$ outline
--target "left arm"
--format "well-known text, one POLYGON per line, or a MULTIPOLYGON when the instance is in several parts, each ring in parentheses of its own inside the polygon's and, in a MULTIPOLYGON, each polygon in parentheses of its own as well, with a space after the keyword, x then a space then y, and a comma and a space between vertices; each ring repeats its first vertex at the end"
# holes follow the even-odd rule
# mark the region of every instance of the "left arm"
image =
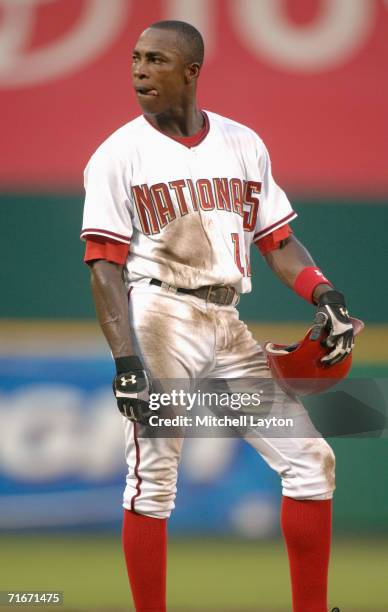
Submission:
POLYGON ((311 333, 310 339, 316 342, 325 328, 328 332, 328 336, 323 343, 333 350, 321 361, 327 365, 332 365, 341 361, 351 352, 354 344, 352 323, 348 314, 343 294, 333 288, 320 272, 308 251, 294 236, 290 235, 280 243, 279 247, 265 254, 265 259, 272 270, 281 281, 311 302, 318 306, 311 333), (319 275, 323 279, 319 283, 319 275))
MULTIPOLYGON (((299 274, 307 267, 315 267, 316 265, 310 254, 304 246, 292 234, 282 242, 278 248, 267 253, 265 258, 269 266, 282 282, 292 289, 299 274)), ((322 283, 317 285, 312 294, 312 300, 316 305, 319 299, 322 294, 332 289, 331 285, 326 283, 322 283)))

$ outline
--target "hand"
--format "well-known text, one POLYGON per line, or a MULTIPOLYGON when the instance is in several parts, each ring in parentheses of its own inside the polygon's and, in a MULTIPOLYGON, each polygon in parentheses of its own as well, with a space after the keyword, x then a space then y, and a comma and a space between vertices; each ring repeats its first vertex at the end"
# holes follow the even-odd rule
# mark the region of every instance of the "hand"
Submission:
POLYGON ((330 353, 321 359, 321 362, 330 366, 340 362, 350 354, 354 345, 354 335, 353 326, 347 310, 343 294, 335 290, 329 290, 320 296, 318 304, 318 309, 315 316, 310 336, 311 341, 317 341, 324 330, 329 334, 326 339, 321 341, 321 345, 333 349, 330 353))
POLYGON ((133 356, 126 359, 130 360, 131 368, 129 371, 117 373, 113 381, 113 391, 117 401, 117 404, 121 414, 133 422, 148 425, 148 420, 152 412, 149 406, 149 396, 151 388, 150 382, 146 371, 144 370, 140 361, 137 357, 133 356))

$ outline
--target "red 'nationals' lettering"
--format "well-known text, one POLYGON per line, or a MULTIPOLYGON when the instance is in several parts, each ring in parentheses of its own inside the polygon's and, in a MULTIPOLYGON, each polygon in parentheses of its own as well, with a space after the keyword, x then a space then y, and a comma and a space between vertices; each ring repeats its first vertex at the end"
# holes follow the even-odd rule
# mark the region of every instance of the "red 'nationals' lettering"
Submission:
POLYGON ((176 216, 173 203, 168 186, 164 183, 159 183, 151 186, 151 194, 156 205, 156 210, 159 222, 161 228, 166 226, 170 222, 174 220, 176 216))
POLYGON ((140 186, 134 186, 132 189, 134 200, 143 232, 146 234, 155 234, 161 231, 158 222, 153 199, 147 184, 144 184, 140 186))
POLYGON ((245 204, 250 206, 249 210, 244 210, 244 218, 243 227, 245 231, 254 231, 256 224, 259 205, 259 198, 254 196, 261 193, 261 183, 253 181, 247 181, 245 188, 245 196, 244 200, 245 204))
POLYGON ((243 218, 243 230, 249 232, 254 231, 257 219, 259 204, 259 196, 261 189, 261 183, 253 181, 243 181, 237 178, 215 178, 211 180, 203 178, 195 182, 191 179, 177 179, 168 183, 159 183, 149 186, 145 184, 132 186, 133 197, 141 226, 144 234, 150 235, 158 233, 167 225, 176 218, 199 210, 210 211, 216 209, 236 214, 243 218))

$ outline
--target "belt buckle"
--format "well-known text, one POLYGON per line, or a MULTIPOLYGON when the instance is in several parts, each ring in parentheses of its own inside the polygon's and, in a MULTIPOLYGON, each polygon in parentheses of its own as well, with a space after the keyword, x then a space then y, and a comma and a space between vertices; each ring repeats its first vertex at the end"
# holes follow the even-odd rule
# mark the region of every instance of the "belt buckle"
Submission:
POLYGON ((230 305, 231 301, 230 299, 229 301, 229 294, 231 290, 231 289, 228 285, 226 288, 227 290, 225 296, 224 305, 230 305))
POLYGON ((228 297, 229 287, 221 285, 210 285, 208 293, 208 301, 212 301, 214 303, 221 305, 225 305, 228 297), (213 293, 214 295, 214 300, 211 299, 213 293))
POLYGON ((236 290, 233 288, 235 287, 227 286, 227 291, 225 299, 225 304, 227 305, 231 305, 233 302, 234 298, 236 294, 236 290))
POLYGON ((225 304, 227 305, 231 305, 233 301, 235 293, 235 291, 233 287, 227 286, 227 290, 225 298, 225 304))
POLYGON ((222 285, 210 285, 207 289, 206 301, 214 303, 221 305, 228 305, 232 304, 236 292, 233 287, 222 285), (212 299, 213 293, 214 295, 214 299, 212 299), (218 291, 218 296, 216 295, 218 291))
POLYGON ((229 292, 229 288, 228 286, 224 286, 219 288, 222 289, 223 294, 222 295, 222 300, 220 295, 220 299, 221 305, 226 305, 229 292))
POLYGON ((220 289, 224 289, 222 288, 224 287, 215 285, 210 285, 208 291, 207 301, 217 304, 223 305, 223 303, 220 296, 218 300, 217 291, 219 295, 220 289))

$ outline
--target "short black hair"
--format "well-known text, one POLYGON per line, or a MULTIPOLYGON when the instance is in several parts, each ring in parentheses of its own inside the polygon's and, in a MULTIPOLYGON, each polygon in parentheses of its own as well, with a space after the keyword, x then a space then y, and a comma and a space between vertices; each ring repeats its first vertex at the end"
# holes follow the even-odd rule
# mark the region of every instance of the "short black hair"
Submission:
POLYGON ((150 28, 174 31, 179 36, 179 42, 184 49, 188 62, 193 62, 198 63, 202 66, 204 59, 204 42, 201 33, 193 26, 189 23, 177 20, 164 20, 153 23, 148 27, 150 28))

